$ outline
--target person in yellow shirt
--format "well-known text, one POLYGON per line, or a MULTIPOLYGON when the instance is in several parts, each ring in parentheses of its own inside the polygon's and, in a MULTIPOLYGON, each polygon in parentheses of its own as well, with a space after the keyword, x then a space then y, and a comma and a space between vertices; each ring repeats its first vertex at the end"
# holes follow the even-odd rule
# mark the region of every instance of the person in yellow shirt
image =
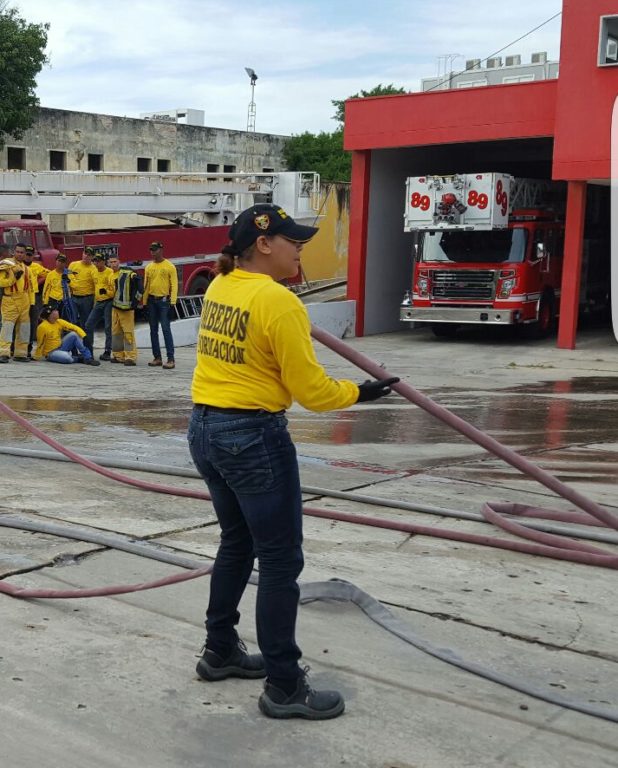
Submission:
POLYGON ((94 253, 94 249, 90 246, 86 246, 83 251, 82 257, 80 261, 72 262, 69 267, 70 286, 74 304, 77 312, 77 323, 81 328, 85 330, 86 322, 94 305, 94 300, 96 269, 92 262, 94 253))
POLYGON ((276 205, 259 204, 242 212, 229 230, 230 244, 223 249, 216 276, 207 291, 201 317, 192 387, 193 409, 187 434, 192 460, 208 486, 221 530, 221 540, 211 577, 204 652, 197 665, 198 676, 213 682, 229 677, 267 678, 258 704, 263 713, 274 718, 328 719, 342 714, 345 701, 337 691, 314 691, 308 684, 299 662, 302 653, 294 638, 299 594, 297 579, 303 567, 301 489, 295 448, 287 431, 285 411, 294 400, 314 411, 336 410, 387 395, 396 378, 362 383, 331 379, 316 359, 310 336, 310 323, 306 308, 294 294, 277 282, 297 275, 302 247, 318 230, 298 224, 276 205), (239 619, 238 606, 256 558, 260 563, 256 613, 257 637, 261 654, 248 654, 235 629, 239 619))
POLYGON ((93 353, 93 345, 94 331, 103 319, 105 334, 105 345, 104 352, 99 356, 99 360, 107 361, 111 359, 112 340, 111 325, 112 302, 115 291, 115 284, 112 271, 105 263, 105 257, 100 253, 96 252, 93 257, 93 261, 96 271, 94 278, 94 294, 95 298, 94 305, 86 322, 85 327, 86 332, 85 343, 88 348, 93 353))
POLYGON ((34 291, 29 267, 25 264, 26 246, 23 242, 15 245, 13 258, 4 259, 0 264, 0 286, 3 290, 1 309, 2 326, 0 330, 0 363, 9 363, 12 343, 14 346, 14 361, 21 362, 31 362, 28 353, 28 346, 30 338, 30 308, 34 303, 34 291))
POLYGON ((63 302, 65 297, 63 288, 68 280, 68 276, 66 267, 67 263, 66 255, 60 253, 56 258, 54 270, 49 271, 44 281, 42 293, 42 303, 45 305, 53 305, 60 308, 63 302))
POLYGON ((80 361, 91 366, 100 366, 99 361, 94 360, 91 353, 82 341, 86 334, 80 327, 59 318, 59 311, 52 306, 48 305, 43 307, 40 314, 41 319, 37 329, 37 343, 33 358, 38 360, 43 359, 56 363, 68 364, 80 361))
POLYGON ((31 357, 34 343, 36 340, 36 336, 39 314, 42 307, 42 291, 40 288, 50 270, 44 267, 40 262, 40 256, 32 246, 26 246, 26 252, 24 261, 29 267, 32 280, 35 297, 34 303, 30 309, 30 341, 28 347, 28 357, 31 357))
POLYGON ((171 309, 176 304, 178 292, 178 277, 175 267, 163 255, 163 243, 156 241, 150 244, 149 249, 153 260, 146 266, 144 278, 144 289, 143 304, 147 308, 150 328, 150 334, 153 359, 148 365, 153 368, 159 366, 167 369, 175 369, 175 358, 174 343, 171 328, 171 309), (159 338, 159 324, 164 339, 167 358, 166 363, 162 362, 159 338))

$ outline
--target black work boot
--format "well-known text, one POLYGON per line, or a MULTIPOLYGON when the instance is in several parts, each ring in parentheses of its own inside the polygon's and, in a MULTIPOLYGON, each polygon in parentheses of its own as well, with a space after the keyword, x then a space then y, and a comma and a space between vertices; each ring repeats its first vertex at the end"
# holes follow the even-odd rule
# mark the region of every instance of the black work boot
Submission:
POLYGON ((298 680, 295 692, 289 695, 284 691, 266 682, 258 703, 260 710, 268 717, 281 719, 297 717, 312 720, 322 720, 334 718, 342 714, 345 708, 345 701, 339 692, 330 690, 316 691, 311 688, 303 674, 298 680))
POLYGON ((197 673, 203 680, 212 681, 219 681, 231 677, 250 679, 264 678, 266 674, 262 654, 248 654, 246 647, 240 639, 237 644, 225 659, 213 651, 205 648, 196 668, 197 673))

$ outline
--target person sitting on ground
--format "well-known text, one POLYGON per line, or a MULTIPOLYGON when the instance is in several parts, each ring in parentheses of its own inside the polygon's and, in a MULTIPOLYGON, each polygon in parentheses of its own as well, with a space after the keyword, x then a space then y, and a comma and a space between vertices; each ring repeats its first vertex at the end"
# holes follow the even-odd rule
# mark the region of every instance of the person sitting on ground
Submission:
POLYGON ((86 334, 80 327, 59 318, 59 309, 46 304, 40 312, 40 321, 37 331, 37 345, 33 355, 35 360, 46 359, 51 362, 66 364, 77 362, 82 362, 87 365, 94 366, 100 366, 99 361, 93 359, 92 353, 85 346, 82 340, 86 334))

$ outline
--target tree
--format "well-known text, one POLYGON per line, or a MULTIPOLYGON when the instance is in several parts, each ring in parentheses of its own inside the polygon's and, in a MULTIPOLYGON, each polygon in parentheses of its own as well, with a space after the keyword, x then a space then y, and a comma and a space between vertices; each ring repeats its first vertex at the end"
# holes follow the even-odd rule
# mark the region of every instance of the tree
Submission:
MULTIPOLYGON (((308 132, 291 137, 285 144, 283 152, 286 167, 292 171, 318 171, 323 181, 349 181, 351 173, 351 155, 343 149, 344 100, 333 100, 332 103, 338 112, 332 117, 340 123, 340 127, 332 133, 322 132, 315 134, 308 132)), ((361 90, 360 94, 355 94, 349 98, 361 98, 384 95, 401 94, 407 92, 402 88, 397 88, 392 84, 384 86, 380 84, 369 91, 361 90)))
POLYGON ((322 132, 315 134, 308 132, 291 137, 286 143, 283 150, 283 154, 286 166, 289 170, 318 172, 324 181, 346 181, 350 180, 351 162, 350 154, 343 150, 343 130, 340 129, 332 133, 322 132))
MULTIPOLYGON (((371 90, 367 91, 361 89, 360 93, 355 94, 349 97, 349 99, 355 99, 376 96, 381 96, 401 94, 406 93, 405 89, 395 87, 392 83, 388 85, 379 84, 371 90)), ((343 125, 345 114, 345 100, 333 100, 331 102, 336 109, 333 119, 343 125)))
POLYGON ((4 146, 7 135, 20 139, 25 130, 31 126, 35 118, 39 102, 35 92, 36 77, 47 60, 45 53, 49 24, 30 24, 19 16, 17 9, 8 7, 6 3, 0 2, 0 149, 4 146))

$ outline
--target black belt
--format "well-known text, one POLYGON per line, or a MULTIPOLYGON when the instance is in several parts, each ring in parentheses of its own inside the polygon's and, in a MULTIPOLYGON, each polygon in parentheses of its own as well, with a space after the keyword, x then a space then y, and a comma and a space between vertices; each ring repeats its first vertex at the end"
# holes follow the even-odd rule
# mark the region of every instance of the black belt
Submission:
POLYGON ((211 412, 236 415, 247 415, 247 416, 267 413, 273 415, 283 413, 283 411, 273 412, 266 411, 265 409, 252 409, 230 408, 225 408, 204 404, 195 404, 194 408, 202 412, 211 412))

